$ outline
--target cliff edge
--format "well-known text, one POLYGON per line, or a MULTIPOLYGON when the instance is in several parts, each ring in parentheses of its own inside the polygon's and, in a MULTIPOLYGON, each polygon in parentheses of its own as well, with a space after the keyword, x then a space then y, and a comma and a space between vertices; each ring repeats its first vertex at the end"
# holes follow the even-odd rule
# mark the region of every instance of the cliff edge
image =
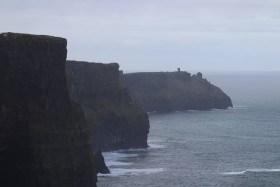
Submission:
POLYGON ((66 39, 48 36, 8 33, 4 33, 0 35, 0 151, 0 186, 57 187, 91 187, 96 186, 96 176, 92 150, 89 139, 89 131, 86 125, 84 115, 80 106, 70 100, 65 77, 66 46, 67 42, 66 39))
POLYGON ((147 114, 141 107, 135 104, 131 98, 127 89, 120 84, 119 75, 119 65, 116 63, 107 64, 82 62, 76 61, 67 61, 66 66, 66 70, 67 80, 71 98, 76 102, 80 103, 85 113, 86 120, 90 128, 92 145, 95 152, 99 149, 103 151, 108 151, 120 149, 147 147, 147 136, 149 132, 149 122, 147 114))
POLYGON ((231 99, 219 88, 211 84, 207 80, 203 78, 201 73, 191 76, 189 72, 181 71, 179 72, 156 72, 134 73, 123 74, 121 77, 121 81, 129 90, 134 100, 138 103, 142 105, 144 109, 148 112, 157 111, 169 111, 192 110, 222 109, 232 107, 231 99))

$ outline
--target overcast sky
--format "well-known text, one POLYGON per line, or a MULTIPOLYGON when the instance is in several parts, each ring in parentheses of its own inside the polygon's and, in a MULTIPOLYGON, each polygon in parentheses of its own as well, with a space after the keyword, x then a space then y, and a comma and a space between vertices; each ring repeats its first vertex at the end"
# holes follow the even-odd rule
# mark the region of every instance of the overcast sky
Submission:
POLYGON ((68 59, 75 60, 83 60, 93 62, 118 62, 121 70, 130 71, 172 71, 179 67, 188 71, 233 71, 237 70, 244 71, 280 71, 280 0, 0 0, 0 32, 15 32, 52 35, 68 38, 68 59))

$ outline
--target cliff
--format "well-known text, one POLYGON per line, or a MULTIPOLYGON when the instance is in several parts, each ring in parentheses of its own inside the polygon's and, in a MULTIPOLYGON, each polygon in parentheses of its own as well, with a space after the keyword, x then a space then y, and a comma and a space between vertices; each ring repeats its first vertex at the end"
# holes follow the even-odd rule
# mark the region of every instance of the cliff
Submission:
POLYGON ((8 33, 0 34, 0 150, 0 186, 49 187, 91 187, 96 186, 96 176, 92 150, 89 139, 89 131, 86 125, 84 115, 80 106, 70 100, 65 77, 66 46, 67 42, 66 39, 48 36, 8 33))
POLYGON ((148 117, 145 111, 133 102, 126 88, 125 88, 120 84, 119 75, 119 65, 115 63, 109 64, 94 63, 71 61, 67 61, 66 66, 66 75, 71 98, 76 102, 80 103, 85 113, 86 120, 89 125, 91 134, 91 139, 94 151, 98 151, 99 147, 102 151, 107 151, 121 149, 147 147, 147 137, 149 130, 149 124, 148 117))
POLYGON ((181 72, 157 72, 137 73, 133 73, 123 74, 121 77, 121 81, 129 90, 134 100, 138 103, 142 105, 145 110, 149 112, 156 111, 168 111, 191 110, 223 109, 233 106, 230 98, 219 88, 211 84, 207 80, 202 78, 202 74, 200 73, 192 76, 188 73, 183 71, 181 72))

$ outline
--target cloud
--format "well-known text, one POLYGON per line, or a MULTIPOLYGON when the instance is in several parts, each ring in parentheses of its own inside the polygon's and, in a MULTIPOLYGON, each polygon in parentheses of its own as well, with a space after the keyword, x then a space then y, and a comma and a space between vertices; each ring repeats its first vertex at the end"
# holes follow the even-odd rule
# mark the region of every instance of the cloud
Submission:
MULTIPOLYGON (((163 67, 173 67, 170 59, 176 59, 179 64, 188 59, 190 68, 199 66, 204 68, 221 67, 226 68, 228 66, 211 66, 217 61, 224 61, 231 62, 235 59, 233 66, 238 69, 238 64, 245 64, 249 60, 261 63, 260 59, 268 58, 273 67, 280 69, 273 61, 280 58, 276 53, 280 46, 280 0, 274 0, 175 0, 77 0, 10 0, 1 3, 0 10, 0 19, 1 31, 24 32, 39 34, 46 34, 66 37, 68 41, 68 56, 72 59, 83 59, 103 61, 119 61, 123 66, 131 68, 136 67, 146 58, 153 66, 158 67, 156 61, 167 64, 163 67), (233 56, 239 54, 239 59, 233 56)), ((249 64, 245 67, 250 68, 249 64)))

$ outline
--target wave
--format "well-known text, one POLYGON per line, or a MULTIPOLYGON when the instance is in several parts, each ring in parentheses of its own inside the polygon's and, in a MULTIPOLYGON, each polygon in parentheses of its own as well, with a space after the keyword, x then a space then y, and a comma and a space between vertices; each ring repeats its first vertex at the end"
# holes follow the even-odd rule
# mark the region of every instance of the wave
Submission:
POLYGON ((167 148, 165 147, 167 146, 160 144, 164 141, 160 139, 148 139, 147 143, 148 141, 148 149, 154 149, 167 148))
POLYGON ((104 152, 102 153, 104 157, 108 158, 109 159, 121 158, 132 157, 136 157, 140 155, 133 153, 135 154, 128 154, 115 151, 113 152, 104 152))
POLYGON ((130 168, 132 169, 120 168, 110 168, 111 174, 98 174, 98 176, 104 176, 108 177, 108 176, 112 177, 121 176, 132 176, 141 175, 145 175, 153 173, 161 172, 164 171, 163 168, 152 168, 140 169, 130 168))
POLYGON ((246 169, 248 170, 233 172, 226 172, 221 174, 226 175, 242 175, 246 173, 260 173, 275 172, 280 172, 280 169, 246 169))
POLYGON ((104 177, 124 176, 128 176, 143 175, 163 171, 163 168, 139 168, 141 169, 131 168, 132 167, 136 167, 136 163, 132 162, 127 162, 134 160, 128 158, 138 157, 142 154, 146 152, 147 150, 154 149, 164 148, 166 146, 160 145, 160 141, 161 143, 163 141, 158 139, 153 139, 148 141, 149 148, 131 149, 121 150, 109 152, 104 152, 102 153, 105 160, 106 165, 107 165, 111 172, 111 174, 98 174, 98 177, 103 177, 103 179, 105 179, 104 177))
POLYGON ((166 148, 166 146, 164 145, 155 144, 149 143, 148 146, 149 146, 148 149, 157 149, 166 148))
MULTIPOLYGON (((235 105, 232 107, 228 107, 227 110, 243 110, 253 107, 251 106, 239 105, 235 105)), ((221 109, 213 108, 215 109, 210 109, 210 111, 223 111, 226 109, 221 109)))
POLYGON ((148 140, 148 147, 146 148, 137 148, 123 149, 115 151, 109 152, 104 152, 102 153, 106 161, 107 159, 108 161, 112 160, 126 158, 133 157, 137 157, 140 155, 134 152, 138 152, 145 151, 152 149, 155 149, 166 148, 166 146, 158 143, 159 142, 163 142, 160 140, 148 140), (132 152, 134 153, 129 153, 132 152))
POLYGON ((252 108, 252 106, 238 105, 234 105, 231 109, 229 106, 228 110, 233 110, 242 109, 240 110, 244 109, 243 110, 245 109, 252 108))
POLYGON ((104 152, 102 153, 105 160, 106 165, 110 168, 110 167, 115 166, 125 166, 132 165, 134 164, 130 162, 126 162, 122 161, 124 158, 128 158, 140 156, 137 154, 128 154, 117 152, 104 152))
POLYGON ((145 151, 149 150, 154 149, 166 148, 166 146, 164 145, 149 143, 148 142, 148 147, 146 148, 133 148, 120 150, 118 151, 133 152, 138 152, 145 151))
POLYGON ((105 161, 105 162, 108 167, 117 166, 126 166, 133 165, 133 163, 129 162, 125 162, 113 160, 109 160, 111 161, 105 161))

